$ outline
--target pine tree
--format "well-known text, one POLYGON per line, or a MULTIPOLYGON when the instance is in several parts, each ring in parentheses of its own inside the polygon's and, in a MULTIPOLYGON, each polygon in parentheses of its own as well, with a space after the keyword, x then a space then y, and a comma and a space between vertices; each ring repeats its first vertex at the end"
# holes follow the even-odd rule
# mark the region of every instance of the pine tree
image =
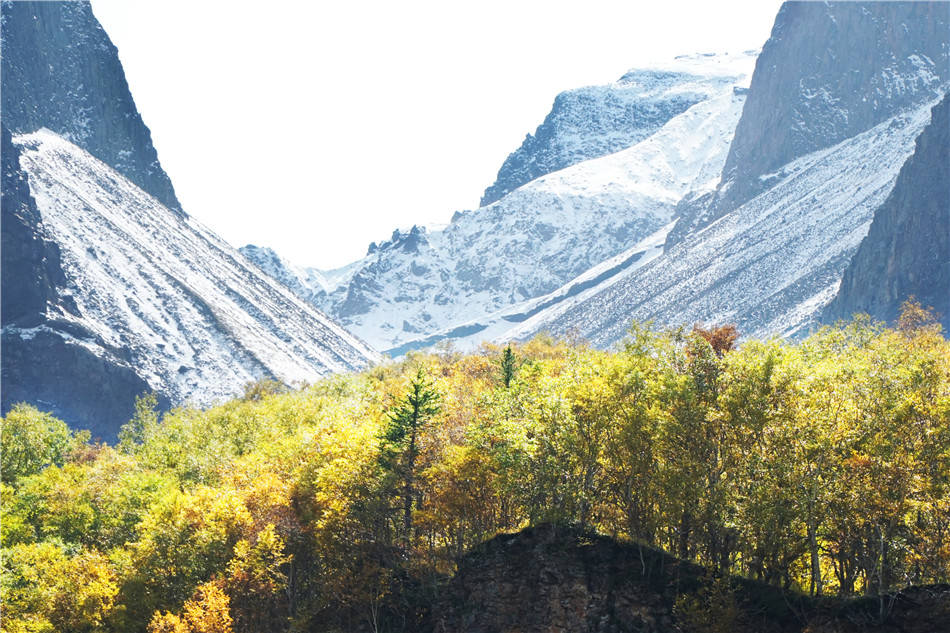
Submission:
POLYGON ((418 455, 418 437, 425 424, 440 411, 439 401, 440 396, 426 376, 424 369, 420 367, 410 382, 408 393, 395 404, 388 414, 389 423, 384 432, 382 439, 381 461, 384 468, 390 471, 397 479, 402 498, 403 524, 406 540, 411 537, 416 462, 418 455))
POLYGON ((503 352, 501 362, 501 368, 502 378, 505 388, 508 389, 515 372, 515 357, 513 352, 509 343, 503 352))

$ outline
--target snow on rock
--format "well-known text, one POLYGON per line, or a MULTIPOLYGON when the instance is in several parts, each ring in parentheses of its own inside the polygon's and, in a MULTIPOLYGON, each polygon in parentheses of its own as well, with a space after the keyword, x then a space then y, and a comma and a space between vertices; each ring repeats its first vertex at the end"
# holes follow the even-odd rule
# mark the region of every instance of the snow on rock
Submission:
POLYGON ((555 308, 541 312, 503 334, 499 339, 526 338, 544 330, 560 336, 575 332, 598 346, 609 346, 623 337, 632 320, 689 325, 696 322, 736 324, 745 337, 796 336, 817 324, 823 307, 835 296, 844 270, 866 234, 874 213, 893 189, 897 174, 914 149, 915 140, 930 119, 931 102, 895 116, 859 135, 792 161, 774 172, 772 187, 703 229, 690 235, 619 282, 603 284, 565 309, 555 308))
POLYGON ((487 188, 480 204, 486 206, 531 180, 589 159, 606 155, 628 147, 652 135, 672 118, 694 105, 737 87, 746 87, 756 56, 755 51, 740 53, 684 55, 630 70, 617 81, 608 85, 583 87, 563 92, 556 97, 551 111, 533 135, 528 134, 522 145, 505 160, 494 183, 487 188))
POLYGON ((687 193, 707 191, 715 188, 745 96, 729 91, 695 105, 668 121, 658 132, 630 148, 547 175, 517 189, 495 203, 460 215, 444 230, 430 232, 420 227, 398 233, 350 269, 348 282, 328 293, 315 293, 316 304, 379 349, 393 349, 553 291, 605 260, 624 252, 671 221, 677 204, 687 193))
POLYGON ((282 283, 293 291, 299 297, 309 299, 313 292, 321 290, 328 291, 332 289, 329 280, 316 269, 300 267, 281 257, 273 249, 250 244, 237 249, 264 272, 282 283))
MULTIPOLYGON (((364 258, 335 271, 320 271, 328 285, 301 290, 292 279, 290 287, 382 351, 415 347, 440 332, 473 332, 473 324, 557 290, 597 265, 628 250, 669 223, 681 199, 711 191, 716 185, 742 108, 755 54, 687 55, 629 73, 613 85, 571 91, 571 116, 557 103, 549 119, 557 119, 556 144, 569 167, 551 163, 536 177, 494 202, 473 211, 457 213, 449 225, 436 229, 421 227, 395 231, 389 240, 373 244, 364 258), (615 118, 618 98, 631 119, 615 118)), ((245 254, 267 271, 273 269, 272 257, 245 249, 245 254)), ((271 273, 280 279, 297 278, 291 265, 271 273)), ((529 162, 540 165, 545 150, 539 149, 529 162)))
POLYGON ((411 350, 425 348, 441 341, 451 341, 454 349, 464 351, 476 349, 485 341, 504 343, 518 338, 519 327, 511 325, 528 321, 536 314, 543 313, 547 319, 560 314, 595 293, 630 276, 635 271, 662 254, 666 238, 675 221, 673 221, 625 251, 596 265, 552 292, 508 307, 479 319, 457 325, 449 330, 437 332, 425 338, 410 341, 388 352, 393 356, 400 356, 411 350))
MULTIPOLYGON (((269 375, 287 383, 314 380, 329 373, 364 367, 380 358, 374 350, 249 263, 243 256, 195 220, 183 214, 173 212, 111 168, 49 130, 43 130, 13 137, 46 233, 59 247, 67 285, 61 292, 70 296, 75 309, 46 315, 53 331, 63 338, 71 331, 83 332, 83 345, 102 354, 119 352, 138 375, 173 404, 188 402, 205 405, 237 394, 246 382, 269 375)), ((3 334, 28 339, 33 331, 13 332, 10 325, 3 334)))

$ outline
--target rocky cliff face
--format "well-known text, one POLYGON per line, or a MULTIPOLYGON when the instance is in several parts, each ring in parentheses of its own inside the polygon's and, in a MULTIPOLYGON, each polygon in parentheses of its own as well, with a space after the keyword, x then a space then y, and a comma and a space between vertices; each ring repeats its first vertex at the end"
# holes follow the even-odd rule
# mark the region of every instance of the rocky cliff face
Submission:
POLYGON ((0 7, 2 23, 2 122, 13 134, 34 132, 42 127, 50 129, 111 166, 133 183, 153 196, 170 209, 181 210, 170 180, 161 167, 148 130, 135 107, 115 47, 93 14, 89 2, 57 1, 4 1, 0 7))
POLYGON ((937 310, 945 327, 950 329, 950 95, 933 108, 931 124, 919 135, 914 153, 901 170, 893 190, 885 202, 876 212, 868 233, 844 274, 838 294, 823 314, 827 321, 850 317, 855 312, 868 313, 877 319, 892 321, 898 316, 901 303, 913 295, 922 303, 937 310))
POLYGON ((756 63, 748 98, 726 161, 721 183, 711 203, 691 207, 669 236, 669 245, 738 207, 773 184, 776 170, 797 158, 854 136, 907 109, 942 96, 950 77, 950 5, 944 2, 785 2, 777 16, 773 30, 756 63))
POLYGON ((495 183, 487 187, 479 206, 491 204, 522 185, 544 175, 592 158, 603 156, 629 147, 653 134, 669 120, 694 105, 733 85, 748 71, 743 67, 743 58, 750 55, 709 55, 683 56, 664 66, 631 70, 613 84, 580 88, 562 92, 555 99, 552 109, 533 135, 528 134, 521 147, 508 156, 498 173, 495 183))
POLYGON ((44 229, 35 201, 30 193, 27 178, 19 164, 19 150, 14 146, 8 129, 4 125, 0 127, 0 159, 2 163, 2 187, 0 191, 2 217, 0 221, 2 269, 2 322, 29 326, 37 324, 46 310, 47 304, 58 301, 56 287, 65 285, 65 277, 61 269, 59 248, 49 239, 44 229))

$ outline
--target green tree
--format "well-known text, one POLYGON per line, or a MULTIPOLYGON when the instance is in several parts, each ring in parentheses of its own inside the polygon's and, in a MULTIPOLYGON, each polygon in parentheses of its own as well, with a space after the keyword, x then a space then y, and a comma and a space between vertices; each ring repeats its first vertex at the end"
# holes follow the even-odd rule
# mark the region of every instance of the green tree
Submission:
POLYGON ((0 445, 0 474, 3 482, 15 485, 22 478, 39 472, 50 465, 62 465, 74 444, 73 435, 64 422, 27 404, 18 404, 0 420, 0 434, 2 438, 0 445))
POLYGON ((416 463, 419 453, 419 436, 425 424, 434 416, 440 412, 440 395, 426 375, 424 368, 420 366, 415 375, 410 381, 408 392, 394 404, 388 413, 388 423, 382 437, 380 457, 383 467, 395 476, 402 499, 403 527, 406 539, 410 539, 412 528, 412 514, 415 496, 416 463))
POLYGON ((510 388, 511 381, 513 380, 516 368, 516 363, 515 356, 509 343, 505 348, 502 354, 501 363, 500 362, 501 368, 502 380, 506 389, 510 388))
POLYGON ((131 452, 134 446, 143 443, 148 435, 154 430, 158 423, 158 402, 155 393, 149 393, 136 397, 133 416, 129 422, 122 426, 118 434, 119 446, 124 452, 131 452))

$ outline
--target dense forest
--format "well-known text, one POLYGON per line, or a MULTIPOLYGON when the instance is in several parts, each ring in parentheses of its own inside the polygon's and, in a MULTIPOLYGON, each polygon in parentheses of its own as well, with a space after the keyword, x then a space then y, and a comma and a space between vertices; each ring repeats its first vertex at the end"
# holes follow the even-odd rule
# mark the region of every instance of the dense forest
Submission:
POLYGON ((504 348, 487 345, 469 355, 446 348, 291 390, 266 380, 248 386, 244 397, 204 411, 186 407, 158 416, 153 398, 143 396, 115 446, 98 443, 37 409, 20 404, 2 420, 2 592, 4 633, 114 631, 165 633, 369 630, 411 630, 430 593, 452 574, 461 555, 494 535, 544 523, 569 524, 634 543, 653 545, 725 577, 728 573, 771 584, 793 595, 877 595, 902 586, 950 581, 950 346, 931 314, 910 303, 893 329, 863 318, 820 330, 801 342, 740 340, 732 327, 668 329, 636 324, 620 348, 607 353, 577 342, 541 338, 504 348))

